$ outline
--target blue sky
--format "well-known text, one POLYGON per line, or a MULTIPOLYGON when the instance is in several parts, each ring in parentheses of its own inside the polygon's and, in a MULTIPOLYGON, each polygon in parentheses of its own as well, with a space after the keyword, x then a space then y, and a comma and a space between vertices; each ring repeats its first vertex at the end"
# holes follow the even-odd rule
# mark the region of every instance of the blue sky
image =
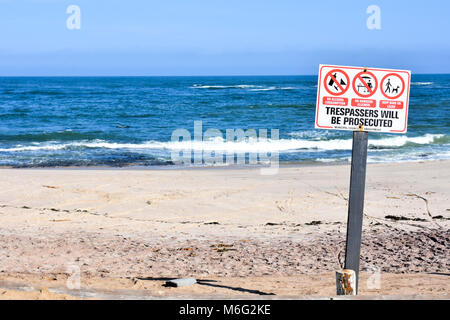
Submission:
POLYGON ((446 0, 410 1, 343 0, 339 1, 259 0, 168 0, 164 1, 142 0, 0 0, 0 75, 219 75, 316 74, 319 63, 408 69, 416 73, 450 73, 450 18, 450 2, 446 0), (65 26, 68 15, 65 10, 72 3, 81 8, 81 30, 70 30, 65 26), (373 4, 381 8, 381 30, 368 30, 366 8, 373 4))

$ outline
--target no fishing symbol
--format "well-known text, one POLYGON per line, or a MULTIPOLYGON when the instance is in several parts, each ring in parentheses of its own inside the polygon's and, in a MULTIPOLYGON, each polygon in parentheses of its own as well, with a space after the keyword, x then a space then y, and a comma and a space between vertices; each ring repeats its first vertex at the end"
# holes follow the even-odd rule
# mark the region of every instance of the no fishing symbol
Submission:
POLYGON ((372 96, 375 92, 377 88, 378 84, 377 79, 374 74, 368 71, 363 71, 361 72, 360 72, 354 77, 353 82, 353 89, 356 94, 361 97, 366 98, 372 96))
POLYGON ((350 80, 348 75, 343 70, 337 69, 332 69, 334 70, 329 71, 325 77, 324 84, 325 84, 325 88, 328 93, 332 95, 337 96, 344 94, 348 89, 350 80))

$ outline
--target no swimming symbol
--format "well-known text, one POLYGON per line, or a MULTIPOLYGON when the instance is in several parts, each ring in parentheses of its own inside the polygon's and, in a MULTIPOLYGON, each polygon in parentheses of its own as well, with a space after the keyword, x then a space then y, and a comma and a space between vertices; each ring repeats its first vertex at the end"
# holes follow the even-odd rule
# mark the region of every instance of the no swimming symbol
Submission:
POLYGON ((326 74, 324 82, 325 88, 328 93, 332 95, 337 96, 344 94, 348 89, 350 80, 348 75, 342 70, 338 69, 333 69, 326 74))
POLYGON ((364 71, 360 72, 354 77, 352 86, 355 93, 359 96, 365 98, 372 96, 376 91, 378 86, 378 82, 377 79, 374 74, 368 71, 364 71))

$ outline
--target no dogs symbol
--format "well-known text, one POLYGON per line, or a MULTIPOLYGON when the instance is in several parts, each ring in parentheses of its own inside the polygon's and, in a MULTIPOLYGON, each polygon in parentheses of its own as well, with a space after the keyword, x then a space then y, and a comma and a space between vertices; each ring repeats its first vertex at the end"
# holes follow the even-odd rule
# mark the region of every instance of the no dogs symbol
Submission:
POLYGON ((395 73, 390 73, 386 75, 382 78, 381 85, 381 91, 384 96, 389 99, 396 99, 400 97, 403 93, 405 88, 405 83, 402 77, 395 73))
POLYGON ((372 96, 375 92, 377 88, 378 84, 377 79, 373 73, 366 71, 362 71, 355 76, 353 80, 353 89, 356 94, 361 97, 366 98, 372 96))
POLYGON ((348 89, 350 80, 348 75, 343 71, 339 69, 334 69, 330 71, 329 71, 325 77, 324 83, 326 91, 330 94, 336 96, 338 96, 344 94, 348 89))

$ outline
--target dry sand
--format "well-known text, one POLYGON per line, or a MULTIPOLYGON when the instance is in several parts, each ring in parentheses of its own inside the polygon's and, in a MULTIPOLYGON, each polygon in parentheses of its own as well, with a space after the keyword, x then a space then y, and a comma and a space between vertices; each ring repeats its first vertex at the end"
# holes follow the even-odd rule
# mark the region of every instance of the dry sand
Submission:
MULTIPOLYGON (((331 296, 335 293, 334 271, 342 267, 345 241, 349 171, 349 165, 282 167, 277 175, 261 176, 258 168, 177 170, 27 169, 0 169, 0 299, 135 298, 302 298, 331 296), (166 288, 162 286, 166 278, 194 277, 203 281, 196 285, 180 288, 166 288), (76 283, 79 271, 81 289, 69 289, 67 284, 76 283)), ((361 267, 360 295, 388 297, 420 297, 447 298, 450 291, 450 221, 450 160, 433 162, 368 165, 361 267)))

